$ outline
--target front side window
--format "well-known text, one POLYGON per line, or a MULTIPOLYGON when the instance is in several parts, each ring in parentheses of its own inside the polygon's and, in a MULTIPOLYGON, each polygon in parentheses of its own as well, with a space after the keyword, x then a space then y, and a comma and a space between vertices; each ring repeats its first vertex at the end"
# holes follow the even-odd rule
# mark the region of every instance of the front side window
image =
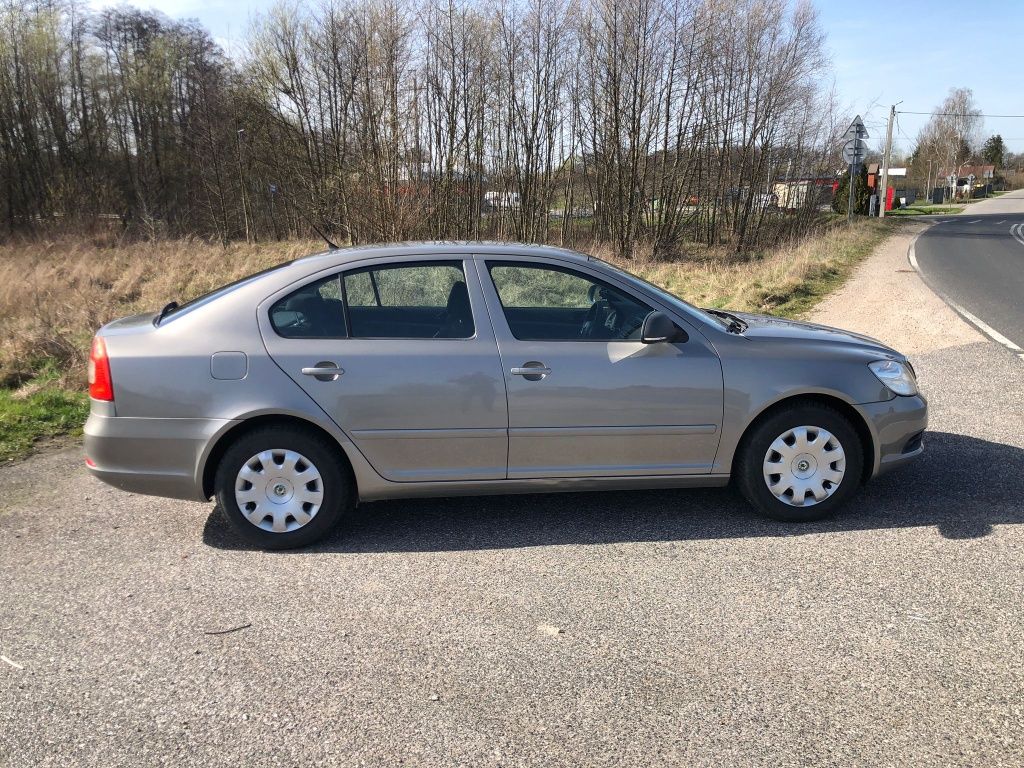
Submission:
POLYGON ((454 339, 471 338, 474 333, 474 322, 462 262, 407 263, 391 266, 365 268, 345 273, 342 280, 351 337, 360 338, 435 338, 454 339))
POLYGON ((518 262, 489 262, 488 267, 512 334, 519 340, 540 341, 602 341, 640 339, 644 319, 652 309, 616 287, 567 268, 518 262))
POLYGON ((302 287, 275 303, 270 310, 271 325, 280 336, 287 338, 343 338, 347 336, 345 318, 338 275, 333 275, 302 287))

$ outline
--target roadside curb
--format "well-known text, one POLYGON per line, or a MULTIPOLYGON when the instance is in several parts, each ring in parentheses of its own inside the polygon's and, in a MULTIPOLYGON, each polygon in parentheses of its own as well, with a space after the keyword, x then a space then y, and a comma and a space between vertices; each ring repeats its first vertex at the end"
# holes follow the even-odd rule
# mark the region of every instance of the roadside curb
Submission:
POLYGON ((914 236, 908 247, 908 260, 912 268, 925 285, 965 321, 991 340, 997 342, 1024 362, 1024 348, 1022 348, 961 306, 952 300, 930 282, 920 268, 916 255, 916 241, 938 222, 929 222, 929 226, 914 236))

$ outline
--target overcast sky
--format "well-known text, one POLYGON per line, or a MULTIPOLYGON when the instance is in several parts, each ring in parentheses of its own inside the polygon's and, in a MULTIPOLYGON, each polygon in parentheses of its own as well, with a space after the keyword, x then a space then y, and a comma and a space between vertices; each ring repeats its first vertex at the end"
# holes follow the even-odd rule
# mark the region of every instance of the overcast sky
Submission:
MULTIPOLYGON (((883 139, 889 104, 902 101, 897 110, 927 112, 937 108, 951 87, 971 87, 978 105, 987 115, 1024 115, 1024 91, 1019 47, 1024 43, 1024 0, 896 0, 853 2, 846 0, 816 0, 833 59, 836 88, 843 105, 863 116, 870 131, 872 146, 883 139)), ((173 18, 197 18, 229 53, 244 38, 252 15, 265 12, 274 0, 139 0, 130 4, 161 11, 173 18)), ((1024 151, 1024 118, 985 117, 985 134, 1000 133, 1012 151, 1024 151)), ((901 113, 894 135, 897 148, 908 152, 927 117, 901 113)), ((91 0, 94 8, 111 4, 102 0, 91 0)))

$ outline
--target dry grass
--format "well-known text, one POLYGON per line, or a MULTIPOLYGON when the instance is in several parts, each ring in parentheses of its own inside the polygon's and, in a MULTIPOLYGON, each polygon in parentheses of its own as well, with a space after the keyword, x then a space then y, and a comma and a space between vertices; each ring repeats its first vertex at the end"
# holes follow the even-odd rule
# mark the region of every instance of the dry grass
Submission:
MULTIPOLYGON (((184 301, 225 283, 280 262, 322 249, 316 241, 222 246, 194 240, 125 244, 80 238, 0 244, 0 322, 5 330, 0 340, 0 387, 19 388, 28 396, 39 386, 31 382, 42 373, 48 383, 56 376, 64 387, 81 390, 90 337, 102 323, 135 312, 152 311, 172 300, 184 301)), ((793 315, 805 310, 844 277, 851 267, 881 240, 889 228, 877 221, 860 221, 851 228, 843 224, 798 244, 782 246, 760 257, 741 259, 725 253, 703 253, 701 258, 665 264, 641 260, 619 264, 697 304, 793 315)), ((608 257, 598 247, 594 255, 608 257)))
POLYGON ((683 262, 667 263, 637 262, 624 267, 697 305, 796 317, 804 313, 845 278, 856 264, 873 250, 897 224, 874 219, 857 221, 851 226, 840 222, 817 235, 794 243, 784 243, 763 254, 742 257, 726 252, 708 252, 701 258, 683 262))
POLYGON ((196 240, 184 240, 123 245, 81 238, 64 238, 0 245, 0 322, 5 331, 0 338, 0 387, 22 387, 44 369, 58 372, 67 387, 82 388, 90 338, 98 327, 114 318, 138 312, 157 309, 172 300, 182 301, 269 266, 320 249, 314 241, 251 245, 235 244, 223 247, 196 240))

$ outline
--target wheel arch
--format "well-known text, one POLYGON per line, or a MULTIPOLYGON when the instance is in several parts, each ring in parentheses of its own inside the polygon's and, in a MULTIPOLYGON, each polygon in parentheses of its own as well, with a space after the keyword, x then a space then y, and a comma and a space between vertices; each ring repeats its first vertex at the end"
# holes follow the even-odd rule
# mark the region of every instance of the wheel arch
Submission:
POLYGON ((748 423, 741 436, 733 455, 730 469, 730 473, 735 476, 736 466, 746 447, 746 443, 755 428, 779 411, 800 404, 814 404, 829 407, 839 412, 848 419, 860 438, 863 462, 861 482, 865 482, 873 476, 876 459, 876 440, 864 416, 851 404, 836 396, 820 393, 802 393, 790 395, 769 404, 748 423))
MULTIPOLYGON (((293 415, 277 413, 266 413, 246 418, 235 424, 218 436, 202 461, 200 478, 202 490, 208 500, 214 493, 214 479, 221 460, 231 444, 244 435, 256 429, 269 426, 296 427, 324 438, 337 447, 339 458, 355 486, 358 482, 351 460, 344 446, 331 432, 309 419, 293 415)), ((354 489, 358 499, 358 486, 354 489)))

